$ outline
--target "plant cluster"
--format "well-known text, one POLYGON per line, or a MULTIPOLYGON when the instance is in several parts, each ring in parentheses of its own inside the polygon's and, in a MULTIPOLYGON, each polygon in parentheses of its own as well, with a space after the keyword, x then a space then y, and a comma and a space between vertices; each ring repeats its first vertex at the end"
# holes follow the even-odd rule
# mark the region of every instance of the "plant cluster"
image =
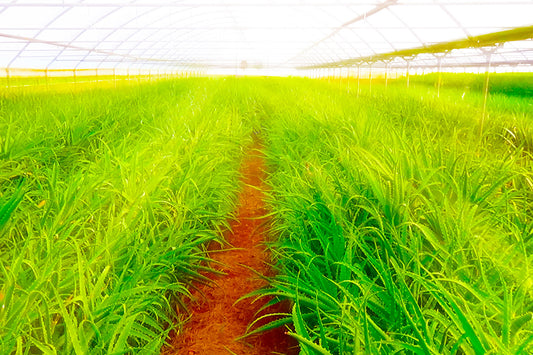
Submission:
POLYGON ((169 331, 186 318, 186 314, 174 308, 188 295, 192 281, 206 281, 200 272, 206 268, 206 243, 212 240, 222 242, 221 233, 232 213, 239 188, 238 173, 243 144, 250 140, 251 129, 242 118, 247 103, 227 93, 239 90, 235 85, 203 79, 190 79, 126 86, 116 89, 75 88, 67 86, 45 92, 40 89, 10 92, 0 100, 0 353, 27 353, 64 354, 158 352, 169 331))
MULTIPOLYGON (((531 113, 517 117, 499 104, 507 98, 494 95, 489 103, 490 117, 481 131, 480 110, 474 99, 461 99, 460 92, 437 99, 424 89, 372 87, 372 95, 364 89, 358 97, 335 84, 294 79, 290 86, 281 81, 276 89, 266 94, 275 105, 271 105, 270 119, 264 122, 264 136, 270 172, 273 250, 277 258, 278 275, 270 279, 270 286, 249 296, 274 296, 274 301, 292 300, 292 313, 251 332, 291 323, 294 327, 291 335, 299 340, 302 352, 308 354, 389 353, 448 354, 474 353, 515 354, 533 352, 533 279, 531 254, 533 250, 533 167, 531 153, 531 113)), ((524 99, 523 105, 531 105, 531 99, 524 99)))
POLYGON ((0 96, 0 353, 158 353, 169 331, 187 317, 179 307, 194 281, 209 282, 200 272, 210 267, 205 244, 212 241, 223 243, 222 233, 235 208, 240 160, 254 136, 263 141, 268 165, 268 201, 271 211, 271 248, 277 275, 269 278, 269 286, 248 297, 272 297, 268 304, 289 300, 293 306, 289 314, 266 315, 250 326, 250 334, 286 324, 305 354, 391 353, 438 354, 525 354, 533 351, 533 217, 533 119, 528 95, 492 94, 488 100, 486 119, 481 114, 482 93, 451 86, 441 89, 439 99, 431 86, 414 85, 408 90, 399 82, 389 84, 364 82, 356 91, 354 83, 290 78, 196 78, 130 85, 76 86, 65 84, 11 91, 0 96))

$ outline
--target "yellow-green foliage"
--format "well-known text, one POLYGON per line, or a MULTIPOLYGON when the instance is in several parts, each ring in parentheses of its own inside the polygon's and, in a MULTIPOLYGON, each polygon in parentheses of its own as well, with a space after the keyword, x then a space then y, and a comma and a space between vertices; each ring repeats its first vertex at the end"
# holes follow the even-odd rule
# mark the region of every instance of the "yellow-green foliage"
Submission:
POLYGON ((274 295, 274 301, 290 299, 293 309, 282 318, 250 332, 288 324, 305 354, 400 353, 432 354, 476 353, 513 354, 533 352, 533 282, 531 254, 533 250, 533 120, 530 97, 494 94, 489 99, 486 119, 481 130, 481 93, 445 86, 437 99, 434 87, 413 85, 408 91, 400 82, 384 84, 364 82, 356 90, 355 81, 322 81, 293 78, 192 79, 102 87, 62 85, 4 92, 0 101, 0 353, 109 353, 158 352, 176 316, 172 307, 187 291, 205 260, 205 243, 218 237, 233 209, 238 186, 238 168, 245 146, 258 134, 264 143, 269 172, 272 245, 278 272, 267 287, 250 295, 274 295))
POLYGON ((157 352, 177 319, 174 305, 183 295, 187 295, 190 282, 201 277, 198 271, 205 256, 205 242, 218 238, 233 210, 235 197, 239 189, 238 172, 243 145, 250 141, 252 129, 241 114, 248 109, 234 83, 201 79, 190 79, 103 89, 79 88, 63 86, 56 91, 52 89, 8 93, 0 101, 0 263, 0 353, 50 353, 67 354, 157 352), (227 92, 236 92, 236 98, 227 92))
MULTIPOLYGON (((290 86, 280 80, 275 90, 264 89, 271 103, 270 120, 263 122, 272 191, 269 203, 273 211, 272 234, 280 239, 272 245, 278 259, 279 274, 270 280, 270 287, 258 293, 292 301, 294 310, 276 324, 292 323, 303 352, 308 354, 411 353, 423 354, 460 353, 524 354, 533 351, 533 279, 531 253, 533 249, 533 164, 531 153, 532 114, 513 115, 510 105, 500 104, 505 98, 494 96, 489 101, 489 118, 480 134, 481 109, 477 98, 464 98, 460 90, 448 90, 439 98, 428 88, 407 90, 398 86, 363 88, 359 94, 338 83, 293 80, 290 86)), ((531 105, 531 98, 526 98, 521 105, 531 105)))

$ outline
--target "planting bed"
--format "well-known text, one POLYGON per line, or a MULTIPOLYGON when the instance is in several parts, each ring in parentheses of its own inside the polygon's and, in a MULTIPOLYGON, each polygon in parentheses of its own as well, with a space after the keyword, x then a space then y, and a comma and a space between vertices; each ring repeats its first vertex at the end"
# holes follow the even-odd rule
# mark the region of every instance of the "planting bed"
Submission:
POLYGON ((239 205, 235 220, 230 225, 230 232, 225 236, 229 246, 213 243, 209 250, 210 256, 217 264, 212 267, 223 275, 205 274, 215 283, 198 285, 192 292, 193 301, 186 306, 191 312, 189 320, 180 332, 174 335, 171 348, 165 350, 163 354, 222 354, 227 353, 264 355, 269 354, 298 354, 297 343, 285 333, 285 329, 281 327, 262 333, 242 338, 250 324, 259 316, 269 313, 287 312, 286 306, 279 304, 273 307, 267 307, 265 300, 256 301, 248 298, 241 299, 251 292, 266 286, 266 282, 260 275, 271 275, 269 254, 265 251, 265 217, 267 213, 263 199, 264 180, 265 175, 263 157, 257 145, 248 152, 241 169, 244 187, 239 197, 239 205))
POLYGON ((117 88, 62 84, 15 89, 0 95, 0 353, 137 353, 238 354, 299 351, 304 354, 401 353, 426 354, 527 354, 533 352, 533 105, 529 76, 497 76, 483 116, 480 76, 445 77, 438 98, 431 77, 413 78, 410 90, 402 80, 384 83, 290 78, 195 78, 146 83, 121 83, 117 88), (262 142, 266 169, 261 167, 259 150, 246 150, 257 137, 262 142), (472 85, 467 89, 459 84, 465 77, 472 85), (256 313, 265 302, 271 307, 256 313))

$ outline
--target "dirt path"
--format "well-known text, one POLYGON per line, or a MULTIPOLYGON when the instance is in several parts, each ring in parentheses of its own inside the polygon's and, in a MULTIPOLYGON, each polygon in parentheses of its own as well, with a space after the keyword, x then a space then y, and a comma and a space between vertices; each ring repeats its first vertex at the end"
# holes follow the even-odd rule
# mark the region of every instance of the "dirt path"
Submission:
MULTIPOLYGON (((166 349, 163 354, 192 355, 210 355, 227 354, 250 355, 285 354, 299 354, 296 343, 280 329, 274 330, 239 341, 234 340, 245 333, 248 324, 256 318, 255 314, 265 302, 251 303, 251 299, 244 300, 235 305, 234 303, 242 296, 265 285, 265 281, 257 277, 250 268, 262 274, 269 274, 269 268, 265 264, 269 259, 263 244, 264 238, 263 219, 258 219, 266 214, 263 197, 264 158, 254 145, 241 165, 244 187, 239 197, 240 204, 236 220, 231 223, 233 233, 229 233, 225 239, 235 248, 229 250, 212 252, 211 257, 224 265, 215 268, 227 274, 221 277, 209 276, 217 284, 209 286, 199 285, 199 291, 194 291, 193 296, 197 301, 188 306, 192 313, 192 317, 186 324, 182 334, 171 340, 172 349, 166 349)), ((272 312, 287 311, 278 309, 268 309, 272 312)))

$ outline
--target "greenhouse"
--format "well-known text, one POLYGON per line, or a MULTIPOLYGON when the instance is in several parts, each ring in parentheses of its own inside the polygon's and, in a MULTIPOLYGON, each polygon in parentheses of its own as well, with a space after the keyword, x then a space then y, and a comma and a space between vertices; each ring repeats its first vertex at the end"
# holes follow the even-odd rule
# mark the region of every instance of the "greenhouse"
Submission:
POLYGON ((0 354, 244 354, 533 354, 533 0, 0 0, 0 354))

